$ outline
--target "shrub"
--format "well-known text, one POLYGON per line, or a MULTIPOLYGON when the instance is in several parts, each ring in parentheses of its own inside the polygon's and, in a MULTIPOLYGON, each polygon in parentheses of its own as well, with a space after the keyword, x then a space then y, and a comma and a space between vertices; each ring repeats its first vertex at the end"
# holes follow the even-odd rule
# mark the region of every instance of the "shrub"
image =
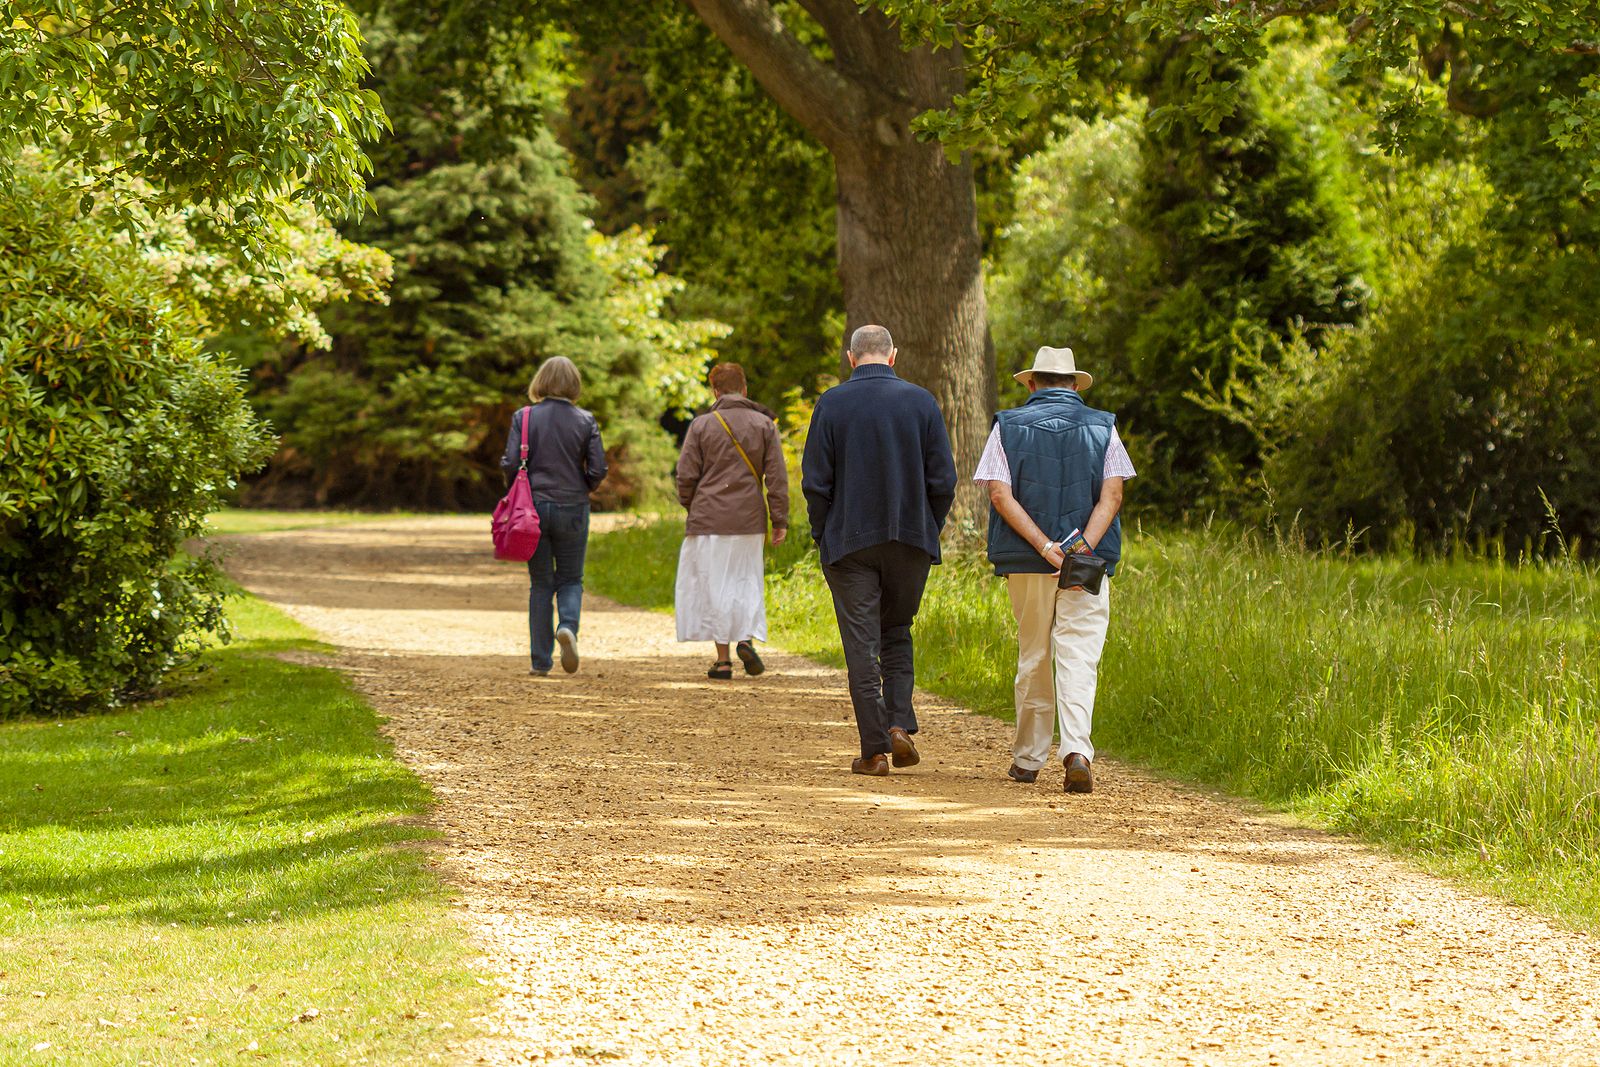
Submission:
POLYGON ((1216 401, 1247 387, 1275 361, 1282 341, 1296 332, 1312 343, 1362 316, 1368 291, 1360 273, 1366 255, 1349 190, 1350 176, 1344 134, 1327 121, 1331 98, 1306 71, 1318 67, 1319 45, 1290 41, 1275 49, 1269 62, 1249 76, 1212 57, 1181 48, 1156 63, 1144 100, 1124 99, 1098 120, 1066 120, 1053 138, 1019 167, 1016 217, 992 262, 992 301, 1002 404, 1023 398, 1009 375, 1029 363, 1038 344, 1069 344, 1098 380, 1088 402, 1118 412, 1120 430, 1141 472, 1140 503, 1173 515, 1236 503, 1260 464, 1258 443, 1248 429, 1230 420, 1216 401), (1210 64, 1215 82, 1245 82, 1240 107, 1213 131, 1173 109, 1195 91, 1188 80, 1195 63, 1210 64))
POLYGON ((1297 392, 1291 391, 1264 472, 1280 513, 1295 515, 1314 540, 1337 540, 1351 527, 1376 547, 1435 548, 1500 542, 1511 555, 1544 555, 1563 551, 1554 519, 1567 541, 1591 542, 1600 531, 1600 363, 1592 330, 1593 258, 1573 255, 1526 258, 1484 241, 1475 248, 1458 248, 1418 271, 1366 326, 1330 345, 1297 392))
POLYGON ((259 463, 268 438, 245 400, 239 378, 222 356, 205 351, 188 302, 175 299, 158 267, 96 215, 82 216, 68 178, 25 167, 0 195, 0 488, 0 718, 82 710, 148 690, 209 633, 223 632, 221 575, 213 563, 181 552, 241 473, 259 463))

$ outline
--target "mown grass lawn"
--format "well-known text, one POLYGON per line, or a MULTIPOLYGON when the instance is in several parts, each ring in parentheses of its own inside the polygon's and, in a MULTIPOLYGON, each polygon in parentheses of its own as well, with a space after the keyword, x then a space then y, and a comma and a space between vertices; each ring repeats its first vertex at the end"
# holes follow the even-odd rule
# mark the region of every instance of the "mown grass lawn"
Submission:
MULTIPOLYGON (((1420 560, 1315 554, 1277 545, 1237 529, 1132 534, 1124 565, 1112 583, 1112 619, 1096 715, 1096 743, 1104 752, 1296 811, 1329 827, 1350 831, 1589 929, 1600 930, 1600 573, 1577 563, 1514 565, 1477 559, 1420 560)), ((981 712, 1011 719, 1015 644, 1005 588, 980 558, 957 552, 933 572, 915 630, 919 684, 981 712)), ((768 562, 768 608, 773 640, 794 651, 842 666, 830 597, 803 529, 768 562)), ((594 539, 586 572, 596 591, 626 602, 670 610, 681 520, 634 526, 594 539)), ((1003 772, 1008 755, 996 752, 996 773, 1003 772)))
POLYGON ((319 647, 294 622, 257 600, 234 602, 241 641, 207 654, 200 670, 174 684, 172 695, 98 717, 0 724, 0 1041, 0 1063, 388 1063, 424 1061, 471 1036, 490 994, 469 971, 465 933, 451 918, 441 883, 427 865, 427 833, 416 821, 430 803, 426 786, 394 759, 372 712, 333 670, 284 662, 276 653, 308 653, 319 647))

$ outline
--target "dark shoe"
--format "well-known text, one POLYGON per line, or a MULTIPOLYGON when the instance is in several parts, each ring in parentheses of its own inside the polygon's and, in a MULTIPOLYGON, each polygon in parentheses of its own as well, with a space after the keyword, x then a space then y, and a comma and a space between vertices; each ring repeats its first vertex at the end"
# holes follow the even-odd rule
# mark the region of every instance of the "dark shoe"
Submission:
POLYGON ((733 676, 731 661, 716 661, 713 666, 707 673, 708 678, 715 680, 731 680, 733 676))
POLYGON ((1071 753, 1064 761, 1065 776, 1064 791, 1071 793, 1091 793, 1093 789, 1093 777, 1090 761, 1080 753, 1071 753))
POLYGON ((547 669, 530 668, 529 675, 536 677, 547 677, 549 674, 549 670, 547 669))
POLYGON ((1025 784, 1032 784, 1036 782, 1038 774, 1038 769, 1031 770, 1023 769, 1014 762, 1007 771, 1008 777, 1017 782, 1025 784))
POLYGON ((557 630, 555 636, 557 642, 560 647, 560 657, 563 670, 568 673, 575 673, 579 667, 579 658, 576 641, 576 635, 570 630, 564 627, 557 630))
POLYGON ((869 757, 858 758, 852 761, 851 770, 854 774, 873 776, 888 776, 890 772, 888 755, 880 753, 869 757))
POLYGON ((751 641, 742 641, 737 643, 735 650, 738 657, 742 663, 745 671, 749 675, 754 676, 762 674, 765 668, 751 641))
POLYGON ((892 762, 895 767, 909 767, 920 763, 920 756, 911 737, 905 729, 898 727, 891 727, 888 732, 889 741, 893 755, 892 762))

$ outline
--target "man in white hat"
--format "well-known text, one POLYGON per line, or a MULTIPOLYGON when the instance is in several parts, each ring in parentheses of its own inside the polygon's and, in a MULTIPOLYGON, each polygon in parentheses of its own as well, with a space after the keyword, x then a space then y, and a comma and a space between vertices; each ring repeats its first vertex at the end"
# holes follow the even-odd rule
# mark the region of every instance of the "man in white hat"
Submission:
POLYGON ((1110 581, 1103 581, 1097 595, 1078 587, 1058 589, 1057 578, 1066 557, 1063 542, 1081 534, 1080 551, 1091 551, 1106 561, 1106 575, 1114 574, 1121 547, 1120 511, 1124 481, 1136 473, 1115 428, 1115 415, 1089 407, 1079 395, 1092 384, 1092 376, 1076 368, 1072 349, 1044 346, 1037 351, 1033 367, 1014 375, 1032 394, 1022 407, 999 412, 973 480, 987 483, 992 507, 988 532, 988 558, 1007 581, 1020 641, 1015 685, 1016 729, 1009 778, 1031 784, 1047 760, 1058 721, 1066 792, 1091 793, 1094 750, 1090 738, 1098 669, 1109 620, 1110 581))

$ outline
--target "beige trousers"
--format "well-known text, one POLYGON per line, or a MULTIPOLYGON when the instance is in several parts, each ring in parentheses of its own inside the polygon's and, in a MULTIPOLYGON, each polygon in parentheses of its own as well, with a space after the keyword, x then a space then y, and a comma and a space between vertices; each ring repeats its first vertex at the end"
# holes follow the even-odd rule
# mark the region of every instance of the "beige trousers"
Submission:
POLYGON ((1059 722, 1061 758, 1077 751, 1092 761, 1095 753, 1090 738, 1098 669, 1108 627, 1110 580, 1103 581, 1100 594, 1093 595, 1081 590, 1060 590, 1053 574, 1014 574, 1007 576, 1008 589, 1018 629, 1019 654, 1015 686, 1016 729, 1012 755, 1017 766, 1031 771, 1041 768, 1048 760, 1055 729, 1059 722))

